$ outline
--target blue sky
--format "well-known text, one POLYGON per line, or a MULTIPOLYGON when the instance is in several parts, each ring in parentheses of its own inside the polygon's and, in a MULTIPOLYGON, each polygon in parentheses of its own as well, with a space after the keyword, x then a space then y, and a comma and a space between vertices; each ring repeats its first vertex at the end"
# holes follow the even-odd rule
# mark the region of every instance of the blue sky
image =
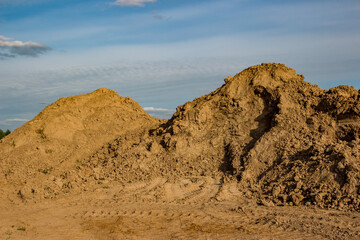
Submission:
POLYGON ((360 0, 269 1, 261 0, 192 0, 61 0, 0 0, 0 128, 13 130, 32 118, 46 106, 61 97, 91 92, 97 88, 104 87, 116 90, 121 96, 129 96, 136 100, 152 114, 168 118, 177 106, 209 92, 222 85, 225 77, 233 75, 247 67, 264 62, 281 62, 305 75, 305 80, 326 89, 343 84, 360 88, 360 0))

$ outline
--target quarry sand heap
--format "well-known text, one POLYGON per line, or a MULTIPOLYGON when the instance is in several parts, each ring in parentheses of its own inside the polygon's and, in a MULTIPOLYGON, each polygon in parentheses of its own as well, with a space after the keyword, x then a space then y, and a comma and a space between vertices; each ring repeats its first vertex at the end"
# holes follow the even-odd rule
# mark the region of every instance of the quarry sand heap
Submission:
MULTIPOLYGON (((33 171, 26 174, 33 176, 34 182, 21 184, 28 187, 19 189, 21 198, 40 192, 46 197, 52 197, 63 192, 81 191, 89 189, 100 184, 125 183, 163 178, 172 181, 186 177, 203 176, 220 180, 219 185, 234 184, 244 197, 256 199, 260 205, 316 205, 322 207, 345 208, 360 210, 360 151, 359 147, 360 121, 360 112, 359 91, 347 86, 340 86, 327 91, 304 81, 304 77, 293 70, 281 64, 262 64, 251 67, 232 77, 226 78, 223 86, 211 93, 179 106, 171 119, 167 121, 162 121, 149 117, 135 102, 116 96, 123 102, 130 101, 131 107, 126 110, 126 117, 114 114, 107 105, 102 107, 101 99, 106 99, 109 94, 99 97, 99 102, 91 102, 86 109, 91 112, 96 106, 97 112, 96 117, 92 116, 87 124, 82 125, 81 131, 73 131, 73 141, 65 146, 71 146, 72 163, 66 165, 68 148, 60 148, 62 142, 54 142, 59 147, 56 151, 57 164, 49 174, 33 174, 39 170, 31 165, 33 161, 39 166, 49 167, 50 160, 44 160, 47 153, 47 137, 52 130, 42 126, 47 121, 39 115, 33 120, 9 135, 0 146, 0 151, 7 153, 1 160, 2 177, 6 183, 13 179, 24 181, 19 174, 29 168, 33 171), (21 151, 21 145, 15 144, 28 136, 37 139, 37 143, 21 151), (85 152, 82 147, 76 147, 80 142, 84 146, 96 139, 99 133, 110 133, 101 141, 89 146, 85 152), (14 166, 12 160, 18 151, 29 155, 28 160, 16 160, 14 166), (47 184, 37 181, 40 177, 47 180, 47 184), (29 164, 28 168, 22 167, 29 164)), ((57 115, 51 115, 55 126, 76 126, 77 122, 60 110, 57 115)), ((226 197, 221 187, 215 198, 224 200, 226 197)), ((66 128, 58 133, 60 138, 62 133, 66 134, 66 128)))
POLYGON ((223 86, 215 91, 178 107, 176 112, 169 121, 155 128, 120 137, 91 156, 84 165, 86 170, 95 169, 89 176, 100 182, 106 179, 122 181, 130 181, 146 180, 157 177, 178 178, 182 176, 200 176, 223 177, 223 181, 237 181, 239 190, 247 197, 259 199, 259 203, 285 205, 313 204, 323 207, 346 207, 359 209, 360 160, 359 149, 360 111, 359 92, 349 86, 340 86, 326 91, 304 81, 303 75, 297 75, 295 71, 281 64, 264 64, 248 68, 235 76, 226 78, 223 86))

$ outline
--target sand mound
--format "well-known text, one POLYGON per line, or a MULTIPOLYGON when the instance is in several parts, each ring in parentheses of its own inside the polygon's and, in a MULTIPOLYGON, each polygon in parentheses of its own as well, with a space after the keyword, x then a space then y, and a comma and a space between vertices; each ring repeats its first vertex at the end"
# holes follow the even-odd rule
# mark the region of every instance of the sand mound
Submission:
POLYGON ((114 180, 128 182, 151 179, 161 176, 174 179, 184 176, 222 176, 224 181, 238 181, 238 187, 246 196, 259 199, 259 203, 285 205, 313 204, 323 207, 346 207, 359 209, 360 200, 359 177, 359 134, 360 118, 359 92, 352 87, 342 86, 326 91, 304 81, 302 75, 297 75, 295 71, 280 64, 263 64, 246 69, 233 77, 225 78, 225 85, 209 94, 178 107, 177 111, 169 121, 157 127, 121 137, 101 149, 81 165, 79 172, 98 183, 114 180))
POLYGON ((0 187, 2 191, 9 190, 17 193, 20 198, 28 198, 33 196, 45 197, 54 195, 57 186, 61 185, 61 180, 54 177, 65 171, 73 171, 80 160, 89 155, 95 150, 121 134, 149 125, 159 122, 149 116, 137 103, 128 97, 120 97, 115 91, 106 89, 99 89, 89 94, 63 98, 48 106, 33 119, 2 140, 0 144, 0 182, 4 187, 0 187))
MULTIPOLYGON (((21 169, 33 169, 28 175, 37 174, 34 178, 38 179, 38 167, 47 168, 52 167, 58 171, 49 177, 51 184, 35 186, 50 196, 61 192, 82 191, 101 184, 108 184, 112 182, 129 182, 153 180, 159 178, 165 178, 169 181, 187 177, 203 176, 221 180, 219 184, 235 183, 237 188, 245 197, 257 199, 260 204, 271 205, 316 205, 322 207, 360 209, 360 151, 359 147, 360 121, 360 92, 349 86, 340 86, 326 91, 304 81, 303 75, 297 75, 295 71, 281 64, 263 64, 246 69, 233 77, 226 78, 223 86, 213 92, 178 107, 176 112, 171 119, 165 122, 160 122, 151 118, 134 102, 108 92, 97 101, 86 101, 79 97, 65 99, 72 107, 71 114, 56 110, 57 103, 52 105, 32 121, 6 138, 1 145, 10 145, 0 149, 11 154, 28 154, 27 163, 38 163, 21 169), (37 139, 27 150, 20 150, 22 145, 11 146, 12 141, 20 141, 20 139, 37 139), (48 159, 47 149, 56 150, 57 160, 48 159), (79 117, 72 117, 80 107, 85 108, 81 111, 83 122, 79 124, 79 117), (72 164, 63 169, 63 163, 73 155, 79 157, 72 157, 72 164), (114 95, 120 105, 113 106, 114 100, 105 100, 114 95), (55 127, 64 124, 64 128, 46 127, 45 123, 55 127), (105 135, 100 142, 97 136, 101 133, 105 135), (51 148, 46 145, 48 141, 54 143, 51 148), (49 165, 54 161, 61 165, 49 165), (112 141, 100 147, 105 141, 112 141), (101 115, 101 121, 95 120, 101 115), (98 150, 90 154, 98 146, 98 150)), ((14 169, 17 165, 10 164, 9 156, 1 160, 1 164, 8 163, 6 169, 14 169)), ((220 188, 217 197, 226 197, 220 188)), ((3 171, 7 180, 11 175, 3 171)), ((29 140, 24 140, 24 146, 28 146, 29 140)), ((16 160, 20 164, 26 161, 16 160)))

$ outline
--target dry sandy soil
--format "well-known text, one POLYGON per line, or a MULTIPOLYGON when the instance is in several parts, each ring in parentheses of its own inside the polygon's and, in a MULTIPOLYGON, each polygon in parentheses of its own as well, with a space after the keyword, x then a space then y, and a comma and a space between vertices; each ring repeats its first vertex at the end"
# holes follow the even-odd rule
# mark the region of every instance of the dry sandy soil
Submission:
POLYGON ((221 179, 201 177, 183 178, 179 182, 171 183, 165 179, 159 178, 147 183, 138 183, 121 185, 113 184, 101 187, 93 191, 34 203, 2 205, 0 223, 1 239, 360 239, 360 214, 355 212, 332 210, 324 210, 313 207, 293 206, 261 206, 250 200, 241 196, 234 183, 221 183, 221 179))
POLYGON ((46 108, 33 119, 0 141, 0 239, 360 239, 360 92, 349 86, 340 86, 326 91, 306 82, 303 76, 281 64, 263 64, 246 69, 233 77, 226 78, 223 86, 211 93, 179 106, 170 121, 151 118, 133 99, 118 96, 114 90, 101 89, 89 94, 60 99, 46 108))

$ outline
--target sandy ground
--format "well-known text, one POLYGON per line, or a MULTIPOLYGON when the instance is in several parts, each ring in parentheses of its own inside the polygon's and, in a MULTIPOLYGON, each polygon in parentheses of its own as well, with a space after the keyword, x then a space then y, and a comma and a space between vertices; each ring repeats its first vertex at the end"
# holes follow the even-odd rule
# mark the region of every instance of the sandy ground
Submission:
POLYGON ((194 177, 171 182, 164 178, 159 178, 147 183, 114 184, 98 187, 92 190, 75 195, 64 196, 50 200, 42 200, 38 202, 8 203, 1 204, 0 213, 0 239, 360 239, 360 213, 320 209, 310 206, 305 207, 260 205, 242 196, 236 189, 236 183, 232 182, 223 184, 221 179, 215 179, 207 177, 194 177))

